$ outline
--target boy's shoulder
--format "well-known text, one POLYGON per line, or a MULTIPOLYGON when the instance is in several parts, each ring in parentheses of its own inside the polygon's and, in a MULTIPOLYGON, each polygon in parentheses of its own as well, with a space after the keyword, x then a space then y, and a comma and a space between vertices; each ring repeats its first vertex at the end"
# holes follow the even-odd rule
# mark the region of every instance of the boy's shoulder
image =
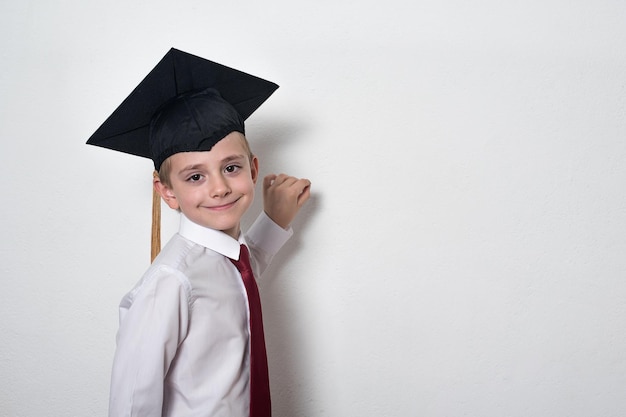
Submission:
POLYGON ((141 283, 145 283, 155 279, 165 279, 169 276, 185 282, 192 287, 196 278, 203 278, 215 271, 218 264, 230 264, 227 258, 223 255, 183 236, 179 233, 175 233, 163 248, 159 254, 154 260, 141 279, 141 283))
POLYGON ((202 256, 202 250, 197 245, 176 233, 163 248, 159 254, 154 260, 134 287, 126 296, 131 302, 144 291, 154 291, 155 286, 169 287, 168 282, 175 286, 180 286, 191 295, 192 289, 192 285, 189 278, 188 268, 194 263, 194 259, 202 256))
MULTIPOLYGON (((171 268, 177 270, 183 270, 189 262, 189 257, 194 257, 194 252, 199 252, 199 248, 197 248, 195 243, 185 238, 178 233, 175 233, 162 249, 158 255, 154 260, 146 273, 148 273, 152 270, 166 268, 171 268)), ((195 256, 199 256, 199 253, 195 256)))
POLYGON ((144 278, 165 273, 181 275, 187 277, 196 269, 199 262, 203 263, 220 261, 224 257, 218 253, 208 250, 203 246, 191 240, 186 238, 179 233, 175 233, 154 260, 144 275, 144 278))

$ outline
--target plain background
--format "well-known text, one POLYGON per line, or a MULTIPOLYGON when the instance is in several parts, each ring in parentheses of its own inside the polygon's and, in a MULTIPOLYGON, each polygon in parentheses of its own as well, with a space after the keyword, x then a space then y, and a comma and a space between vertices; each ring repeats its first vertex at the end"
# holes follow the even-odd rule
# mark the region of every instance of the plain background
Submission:
MULTIPOLYGON (((459 0, 315 1, 266 0, 257 2, 76 0, 34 1, 0 0, 0 177, 2 237, 0 244, 0 416, 105 416, 119 301, 148 267, 152 167, 150 161, 83 144, 86 140, 172 46, 277 82, 281 87, 247 123, 248 136, 262 163, 262 173, 283 172, 312 179, 314 195, 294 225, 297 234, 263 279, 262 287, 276 416, 481 416, 625 416, 626 410, 626 7, 622 0, 463 1, 459 0)), ((176 214, 165 211, 164 240, 177 230, 176 214)), ((260 193, 245 224, 251 223, 261 207, 260 193)))

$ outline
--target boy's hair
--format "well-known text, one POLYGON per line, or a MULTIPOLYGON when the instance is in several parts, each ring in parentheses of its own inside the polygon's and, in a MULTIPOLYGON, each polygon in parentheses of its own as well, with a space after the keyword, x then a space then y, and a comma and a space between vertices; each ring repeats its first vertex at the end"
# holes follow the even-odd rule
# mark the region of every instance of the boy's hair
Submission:
MULTIPOLYGON (((160 170, 159 168, 158 175, 160 180, 167 188, 172 188, 170 179, 171 171, 171 159, 168 157, 161 165, 160 170)), ((240 135, 243 139, 244 148, 248 154, 250 160, 252 160, 253 154, 250 147, 249 143, 247 139, 244 135, 240 135)))

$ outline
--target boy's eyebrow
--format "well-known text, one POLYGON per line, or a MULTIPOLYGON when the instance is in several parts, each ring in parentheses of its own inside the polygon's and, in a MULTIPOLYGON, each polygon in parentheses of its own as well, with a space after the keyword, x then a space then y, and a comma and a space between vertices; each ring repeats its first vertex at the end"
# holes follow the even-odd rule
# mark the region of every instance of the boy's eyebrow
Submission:
MULTIPOLYGON (((206 166, 203 164, 193 164, 185 167, 179 170, 179 174, 182 173, 189 171, 192 171, 204 168, 206 166)), ((246 155, 240 154, 234 154, 236 155, 231 155, 226 157, 222 159, 221 163, 224 164, 236 160, 244 159, 246 155)))
POLYGON ((179 170, 179 173, 183 173, 187 171, 191 171, 199 169, 204 165, 201 164, 192 164, 194 165, 189 165, 179 170))
POLYGON ((222 161, 222 163, 226 163, 230 162, 234 160, 243 159, 245 158, 245 155, 241 154, 234 154, 236 155, 231 155, 227 157, 225 157, 222 161))

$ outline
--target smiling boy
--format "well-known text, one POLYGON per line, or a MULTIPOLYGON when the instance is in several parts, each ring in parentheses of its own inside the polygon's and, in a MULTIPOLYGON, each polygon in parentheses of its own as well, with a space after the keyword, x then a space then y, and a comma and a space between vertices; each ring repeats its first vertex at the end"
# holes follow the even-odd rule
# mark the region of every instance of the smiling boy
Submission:
MULTIPOLYGON (((176 94, 151 113, 146 135, 149 149, 140 151, 149 154, 159 174, 154 180, 154 188, 170 208, 180 211, 181 219, 179 232, 173 236, 137 284, 120 302, 120 324, 112 373, 109 416, 193 416, 270 417, 271 411, 261 311, 254 277, 260 277, 276 253, 293 234, 289 226, 310 195, 310 181, 283 175, 267 175, 263 182, 264 210, 245 235, 241 232, 240 220, 252 203, 259 172, 259 160, 251 152, 245 135, 243 122, 249 109, 243 111, 224 98, 219 84, 200 89, 194 80, 189 90, 176 94)), ((197 68, 204 60, 172 49, 152 73, 164 63, 169 68, 171 58, 179 67, 174 73, 205 74, 197 68)), ((237 71, 236 76, 252 83, 251 89, 257 91, 260 80, 237 71)), ((126 129, 112 139, 134 133, 137 129, 126 129)), ((239 79, 237 83, 227 83, 244 90, 247 84, 239 79)), ((255 109, 273 90, 254 101, 255 109)), ((133 94, 150 90, 140 84, 133 94)), ((232 70, 219 66, 230 76, 232 70)), ((107 147, 120 150, 108 142, 107 147)))

